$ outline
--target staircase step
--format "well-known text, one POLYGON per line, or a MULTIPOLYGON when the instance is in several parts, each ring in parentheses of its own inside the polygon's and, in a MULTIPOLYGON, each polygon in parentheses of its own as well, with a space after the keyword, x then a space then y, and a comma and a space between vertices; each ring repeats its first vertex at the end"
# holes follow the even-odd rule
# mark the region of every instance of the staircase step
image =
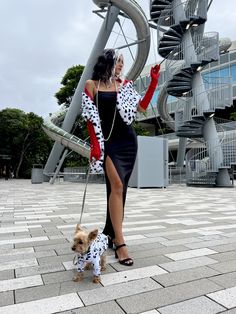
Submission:
POLYGON ((191 86, 174 86, 168 87, 167 85, 167 91, 169 92, 174 91, 172 92, 176 92, 178 91, 183 94, 184 93, 185 93, 191 90, 191 86))
POLYGON ((163 48, 172 46, 176 48, 180 43, 180 41, 174 40, 163 40, 163 38, 162 38, 159 45, 159 48, 163 48))
POLYGON ((187 86, 191 88, 192 84, 191 86, 191 81, 182 81, 170 80, 168 83, 168 87, 182 86, 186 86, 187 88, 187 86))

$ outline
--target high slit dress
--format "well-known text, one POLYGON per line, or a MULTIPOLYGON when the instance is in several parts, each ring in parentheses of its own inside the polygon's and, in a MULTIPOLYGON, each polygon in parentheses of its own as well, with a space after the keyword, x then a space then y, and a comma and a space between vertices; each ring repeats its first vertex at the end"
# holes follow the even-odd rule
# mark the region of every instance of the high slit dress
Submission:
POLYGON ((115 236, 110 216, 109 207, 109 200, 111 192, 111 186, 107 174, 105 165, 106 163, 106 158, 109 156, 118 174, 123 185, 123 218, 124 216, 124 209, 128 184, 135 162, 137 151, 137 137, 132 125, 127 125, 122 119, 116 106, 117 96, 117 92, 99 91, 98 92, 94 99, 98 110, 101 123, 102 132, 105 140, 104 143, 104 164, 103 164, 106 182, 107 202, 107 214, 106 221, 103 233, 110 236, 112 240, 115 236), (113 125, 115 110, 116 110, 115 120, 113 125), (112 127, 112 132, 109 138, 109 135, 112 127))

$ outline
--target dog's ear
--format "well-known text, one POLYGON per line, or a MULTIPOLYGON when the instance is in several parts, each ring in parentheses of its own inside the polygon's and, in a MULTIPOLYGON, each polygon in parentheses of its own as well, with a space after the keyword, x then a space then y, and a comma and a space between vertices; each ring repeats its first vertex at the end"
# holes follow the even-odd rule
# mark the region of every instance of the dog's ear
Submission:
POLYGON ((89 240, 91 241, 95 240, 98 234, 98 229, 94 229, 96 230, 91 231, 88 236, 89 240))
POLYGON ((80 226, 79 222, 76 226, 75 232, 81 231, 82 229, 80 226))

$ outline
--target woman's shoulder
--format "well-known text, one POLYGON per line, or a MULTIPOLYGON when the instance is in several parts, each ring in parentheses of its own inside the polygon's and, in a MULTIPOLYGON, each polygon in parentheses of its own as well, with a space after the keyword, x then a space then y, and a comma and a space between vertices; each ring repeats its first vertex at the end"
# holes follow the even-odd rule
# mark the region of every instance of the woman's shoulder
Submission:
POLYGON ((94 88, 95 84, 95 81, 91 79, 87 79, 89 80, 86 80, 85 86, 93 86, 94 88))
POLYGON ((96 83, 94 82, 97 82, 91 79, 90 79, 86 81, 85 86, 85 93, 89 95, 92 100, 96 91, 96 83))

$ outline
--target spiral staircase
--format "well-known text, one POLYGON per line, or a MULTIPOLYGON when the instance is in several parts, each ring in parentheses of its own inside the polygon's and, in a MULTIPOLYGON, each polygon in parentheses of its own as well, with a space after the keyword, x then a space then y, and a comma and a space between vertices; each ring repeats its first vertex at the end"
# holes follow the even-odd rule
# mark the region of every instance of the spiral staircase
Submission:
MULTIPOLYGON (((186 139, 188 138, 198 142, 200 151, 204 150, 204 154, 197 151, 195 155, 193 152, 187 154, 186 159, 186 167, 190 169, 186 178, 188 185, 201 185, 230 186, 232 185, 229 179, 228 170, 235 161, 236 165, 236 157, 230 159, 230 162, 226 162, 226 156, 225 151, 229 151, 224 147, 229 147, 226 141, 219 136, 217 126, 213 118, 215 111, 232 105, 232 84, 229 78, 210 78, 209 81, 203 81, 200 71, 211 62, 217 61, 219 57, 219 42, 218 33, 214 32, 208 33, 204 33, 204 25, 207 20, 208 0, 188 0, 184 2, 180 0, 150 0, 150 13, 152 21, 157 24, 158 44, 158 52, 165 60, 166 78, 166 82, 160 92, 158 100, 160 107, 159 113, 163 121, 174 130, 179 138, 179 152, 186 149, 186 139), (169 115, 167 108, 167 101, 168 95, 177 97, 175 120, 169 115), (201 164, 201 157, 204 163, 207 159, 208 167, 193 168, 192 163, 201 164), (204 168, 204 172, 198 170, 204 168)), ((235 143, 231 141, 231 149, 235 143)), ((230 155, 234 156, 232 149, 230 155)))

